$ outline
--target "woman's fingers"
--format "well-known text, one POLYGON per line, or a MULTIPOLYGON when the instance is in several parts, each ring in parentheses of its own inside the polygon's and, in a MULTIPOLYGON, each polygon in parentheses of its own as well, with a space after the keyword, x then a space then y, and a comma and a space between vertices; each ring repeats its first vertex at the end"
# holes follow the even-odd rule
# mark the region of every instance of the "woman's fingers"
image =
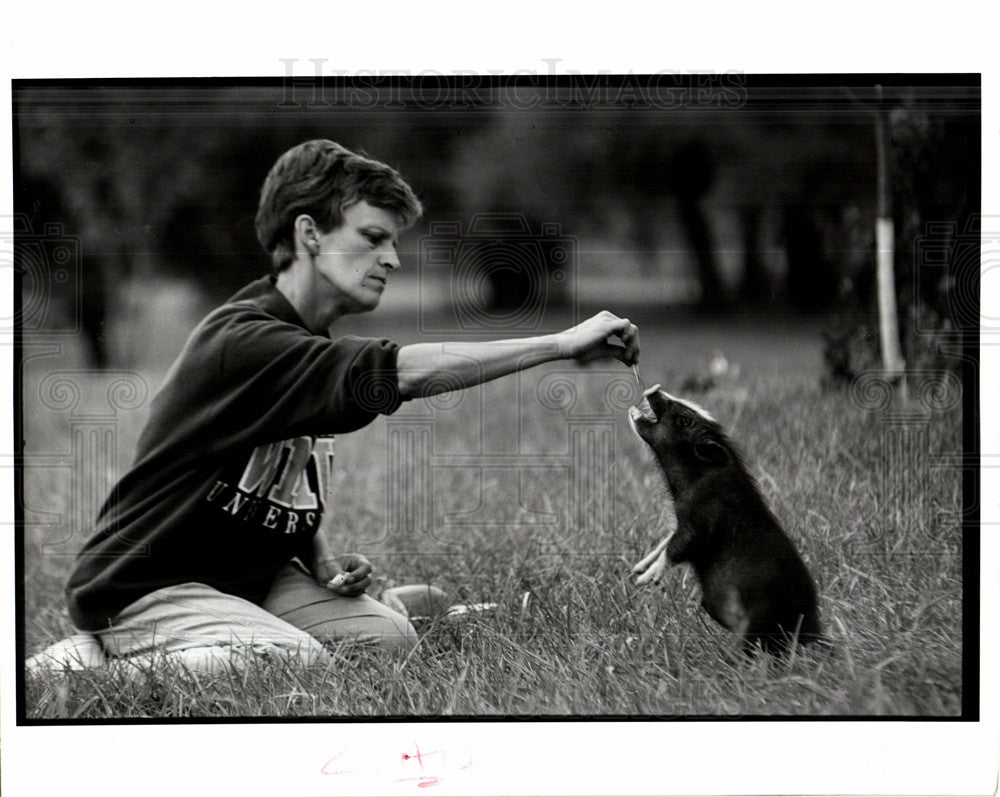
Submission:
POLYGON ((620 318, 607 311, 603 311, 578 328, 582 335, 594 334, 577 359, 583 362, 587 362, 600 359, 617 359, 628 365, 637 364, 640 352, 639 333, 638 327, 627 318, 620 318), (609 338, 616 338, 621 341, 621 345, 609 341, 609 338))
POLYGON ((369 577, 372 571, 372 567, 370 563, 364 562, 361 566, 351 571, 347 580, 347 583, 351 584, 366 580, 370 581, 369 577))
POLYGON ((348 577, 347 572, 342 572, 335 575, 327 581, 326 586, 332 590, 339 590, 343 588, 348 577))
POLYGON ((606 340, 596 343, 575 359, 582 364, 600 360, 616 359, 630 366, 638 363, 639 353, 638 331, 633 326, 633 330, 627 340, 621 338, 624 345, 606 340))
POLYGON ((342 569, 348 573, 356 577, 361 577, 372 572, 372 564, 367 558, 359 554, 348 554, 339 558, 339 563, 342 569))
POLYGON ((361 594, 365 592, 372 582, 371 578, 367 576, 357 582, 347 583, 335 591, 346 596, 353 596, 361 594))
POLYGON ((330 590, 342 595, 349 596, 353 596, 365 592, 372 582, 372 579, 366 575, 359 579, 351 580, 352 577, 346 573, 342 573, 330 580, 326 586, 330 590))
POLYGON ((621 326, 618 332, 618 336, 624 345, 623 356, 617 358, 627 365, 632 365, 637 364, 640 350, 638 327, 626 318, 621 320, 621 326))
POLYGON ((616 343, 603 342, 595 345, 582 355, 576 358, 577 362, 584 364, 596 361, 604 360, 615 359, 625 362, 627 355, 627 349, 623 346, 616 343))
POLYGON ((352 596, 363 593, 372 583, 371 575, 373 568, 371 562, 365 557, 359 554, 349 554, 336 558, 336 566, 342 570, 326 582, 327 588, 341 595, 352 596))

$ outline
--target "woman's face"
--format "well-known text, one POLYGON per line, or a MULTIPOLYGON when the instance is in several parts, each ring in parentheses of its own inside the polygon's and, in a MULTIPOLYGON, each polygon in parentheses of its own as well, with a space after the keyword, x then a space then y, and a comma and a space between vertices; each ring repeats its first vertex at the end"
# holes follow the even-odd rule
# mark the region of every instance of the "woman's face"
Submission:
POLYGON ((317 289, 321 292, 320 303, 333 311, 334 316, 368 311, 376 308, 387 285, 389 272, 399 267, 400 263, 396 249, 400 227, 396 214, 362 201, 347 208, 342 215, 342 224, 329 232, 318 234, 318 250, 314 258, 317 274, 317 289))

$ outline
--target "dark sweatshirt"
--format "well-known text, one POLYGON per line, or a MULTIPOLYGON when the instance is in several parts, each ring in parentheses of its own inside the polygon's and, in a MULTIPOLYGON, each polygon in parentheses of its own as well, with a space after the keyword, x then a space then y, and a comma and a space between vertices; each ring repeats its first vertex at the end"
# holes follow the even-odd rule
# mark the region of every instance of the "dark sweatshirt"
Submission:
POLYGON ((126 605, 159 588, 192 580, 261 604, 278 570, 292 557, 308 550, 327 503, 333 457, 333 434, 353 431, 400 406, 396 369, 397 345, 389 341, 348 336, 334 341, 309 331, 287 299, 274 287, 273 278, 264 278, 246 287, 197 325, 152 403, 151 414, 139 439, 134 465, 115 487, 100 511, 94 533, 80 552, 66 589, 71 618, 82 631, 102 630, 126 605))

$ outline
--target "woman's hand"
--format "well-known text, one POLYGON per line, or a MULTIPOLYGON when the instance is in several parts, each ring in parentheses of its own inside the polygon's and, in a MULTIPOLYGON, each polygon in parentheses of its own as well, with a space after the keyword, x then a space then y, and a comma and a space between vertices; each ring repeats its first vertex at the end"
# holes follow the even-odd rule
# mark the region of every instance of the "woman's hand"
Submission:
POLYGON ((346 596, 355 596, 363 594, 371 584, 372 565, 367 558, 359 554, 346 554, 323 559, 315 563, 314 570, 314 576, 319 583, 338 594, 346 596))
POLYGON ((638 328, 627 319, 622 319, 607 311, 603 311, 576 326, 559 334, 560 348, 563 357, 585 363, 602 359, 617 359, 629 366, 637 364, 640 350, 638 328), (608 342, 608 338, 615 336, 621 341, 622 345, 608 342))

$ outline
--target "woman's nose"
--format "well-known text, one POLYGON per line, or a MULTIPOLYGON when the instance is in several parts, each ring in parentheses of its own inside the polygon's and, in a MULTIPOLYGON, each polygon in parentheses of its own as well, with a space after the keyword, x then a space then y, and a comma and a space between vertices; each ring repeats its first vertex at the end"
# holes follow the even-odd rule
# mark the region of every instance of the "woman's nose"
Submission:
POLYGON ((401 263, 398 254, 394 245, 385 248, 379 255, 379 263, 383 266, 390 269, 394 269, 399 267, 401 263))

